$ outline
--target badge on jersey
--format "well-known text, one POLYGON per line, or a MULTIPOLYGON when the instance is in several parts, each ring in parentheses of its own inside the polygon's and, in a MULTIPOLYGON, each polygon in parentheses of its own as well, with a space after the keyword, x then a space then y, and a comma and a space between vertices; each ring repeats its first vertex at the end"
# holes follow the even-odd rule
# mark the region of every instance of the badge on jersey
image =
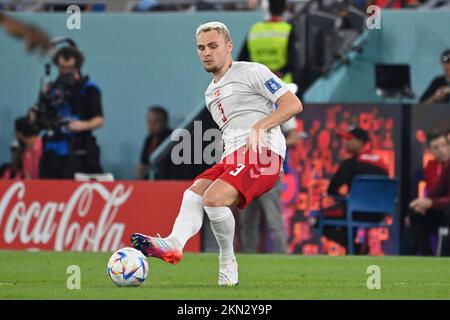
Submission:
POLYGON ((265 85, 272 94, 273 94, 282 87, 281 86, 281 85, 272 78, 270 78, 266 83, 265 81, 265 85))

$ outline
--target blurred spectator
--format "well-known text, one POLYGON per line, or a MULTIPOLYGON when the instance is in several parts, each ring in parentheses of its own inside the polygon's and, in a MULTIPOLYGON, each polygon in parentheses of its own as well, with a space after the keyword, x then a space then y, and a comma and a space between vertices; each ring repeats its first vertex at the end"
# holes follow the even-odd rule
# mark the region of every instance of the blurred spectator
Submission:
POLYGON ((292 254, 303 254, 303 247, 305 244, 305 240, 310 238, 309 232, 310 234, 310 229, 307 221, 305 222, 306 219, 302 217, 294 217, 297 219, 293 219, 292 226, 292 231, 288 241, 288 252, 292 254))
POLYGON ((435 158, 434 162, 430 161, 425 169, 425 173, 427 196, 413 200, 409 206, 412 211, 406 221, 406 227, 410 227, 414 240, 414 246, 408 254, 416 254, 418 250, 421 255, 432 255, 433 252, 430 240, 430 235, 436 233, 439 226, 449 224, 450 206, 450 149, 448 141, 445 134, 441 132, 428 135, 427 140, 428 148, 435 158))
POLYGON ((295 58, 294 41, 295 37, 293 25, 283 20, 283 15, 286 9, 286 0, 269 0, 269 6, 270 16, 269 20, 262 22, 258 22, 252 25, 248 34, 245 44, 240 53, 238 60, 243 61, 248 61, 257 62, 265 65, 286 83, 293 83, 292 73, 292 64, 295 58))
MULTIPOLYGON (((151 106, 148 111, 147 116, 147 123, 148 135, 144 142, 143 148, 141 154, 141 158, 140 163, 136 171, 136 175, 138 179, 148 179, 150 167, 149 158, 157 148, 165 139, 171 135, 172 131, 168 126, 169 118, 167 111, 162 106, 151 106)), ((169 153, 166 160, 161 162, 155 170, 154 179, 168 179, 170 175, 170 167, 171 163, 170 158, 170 153, 169 153)))
POLYGON ((426 90, 420 99, 420 102, 426 104, 450 103, 450 49, 446 49, 441 55, 440 59, 441 63, 444 73, 444 75, 436 77, 431 83, 426 90))
POLYGON ((15 134, 17 139, 22 146, 22 162, 23 168, 24 178, 29 179, 35 179, 39 178, 39 165, 43 150, 41 137, 38 134, 38 130, 26 117, 22 117, 15 120, 15 134))
POLYGON ((2 164, 0 167, 0 179, 15 179, 19 180, 24 178, 22 163, 22 151, 19 144, 17 139, 10 144, 11 158, 10 163, 2 164))
POLYGON ((255 10, 260 8, 261 6, 260 0, 247 0, 247 9, 251 10, 255 10))
POLYGON ((154 7, 158 5, 158 1, 156 0, 141 0, 135 5, 134 10, 135 11, 148 11, 152 9, 154 7))
POLYGON ((1 4, 0 2, 0 10, 2 10, 7 11, 5 10, 13 11, 17 8, 16 7, 15 5, 14 7, 13 0, 5 0, 4 2, 3 0, 1 4))
POLYGON ((435 186, 438 179, 442 171, 442 168, 445 163, 450 157, 450 150, 447 138, 444 132, 435 132, 427 135, 427 145, 429 150, 434 158, 428 162, 424 170, 424 179, 426 183, 426 190, 431 190, 435 186))
MULTIPOLYGON (((370 153, 367 147, 370 139, 367 131, 360 128, 355 128, 347 132, 339 134, 346 140, 346 150, 352 156, 348 159, 343 161, 334 175, 331 180, 328 189, 328 194, 337 199, 338 205, 325 209, 325 216, 337 219, 345 219, 345 205, 339 202, 339 197, 345 196, 350 189, 353 179, 358 175, 379 175, 388 176, 388 168, 386 164, 379 155, 370 153)), ((347 245, 346 233, 344 228, 325 226, 324 231, 324 235, 330 240, 337 242, 343 246, 347 245)), ((362 221, 381 221, 384 215, 377 215, 361 213, 355 213, 354 219, 362 221)), ((360 240, 359 253, 366 253, 367 249, 366 244, 360 240)), ((358 235, 365 234, 365 230, 359 230, 358 235)))
POLYGON ((407 7, 416 7, 420 5, 420 1, 416 0, 368 0, 367 3, 369 5, 376 5, 381 8, 402 9, 400 8, 407 7))
POLYGON ((345 196, 339 189, 344 186, 349 190, 352 182, 355 176, 364 174, 379 175, 387 176, 388 172, 387 166, 381 158, 381 157, 366 151, 366 147, 369 142, 369 135, 366 130, 359 128, 355 128, 340 135, 346 140, 346 150, 352 156, 348 159, 343 161, 334 175, 331 180, 328 189, 328 194, 332 196, 345 196))
POLYGON ((83 54, 77 49, 73 47, 63 47, 57 51, 53 58, 53 63, 59 68, 59 74, 56 80, 49 85, 45 92, 41 93, 39 103, 30 114, 32 120, 43 132, 43 143, 44 149, 40 169, 40 178, 67 179, 73 179, 76 172, 94 174, 103 172, 100 162, 100 150, 93 135, 92 131, 103 126, 104 122, 100 90, 94 82, 90 81, 88 76, 83 76, 81 70, 84 60, 83 54))
POLYGON ((135 6, 134 10, 139 11, 158 11, 156 12, 165 11, 185 11, 194 9, 195 11, 195 6, 188 2, 168 0, 142 0, 135 6))
POLYGON ((104 11, 105 9, 105 4, 103 3, 85 4, 81 3, 77 3, 77 1, 72 1, 74 2, 68 3, 67 1, 63 1, 65 2, 60 4, 55 3, 49 4, 44 4, 42 8, 43 11, 58 12, 66 12, 68 7, 71 5, 77 5, 80 9, 82 11, 104 11))

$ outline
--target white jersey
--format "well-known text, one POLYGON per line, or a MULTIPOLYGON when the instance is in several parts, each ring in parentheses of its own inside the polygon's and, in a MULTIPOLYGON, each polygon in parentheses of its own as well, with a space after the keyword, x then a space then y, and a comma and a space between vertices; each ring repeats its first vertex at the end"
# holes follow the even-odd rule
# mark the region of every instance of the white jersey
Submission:
MULTIPOLYGON (((205 93, 206 106, 222 132, 225 146, 223 158, 246 144, 251 128, 260 120, 266 117, 275 110, 274 104, 277 99, 289 91, 286 85, 264 65, 257 63, 234 61, 232 65, 216 84, 213 80, 208 87, 205 93)), ((284 158, 286 150, 286 142, 279 125, 267 131, 267 142, 269 149, 284 158)))

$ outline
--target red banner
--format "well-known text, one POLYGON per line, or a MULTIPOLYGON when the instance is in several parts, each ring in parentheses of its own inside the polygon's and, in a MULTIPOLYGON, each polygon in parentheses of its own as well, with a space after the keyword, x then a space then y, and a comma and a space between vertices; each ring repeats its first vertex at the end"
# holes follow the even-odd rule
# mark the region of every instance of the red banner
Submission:
MULTIPOLYGON (((0 180, 0 249, 14 250, 19 249, 29 249, 67 251, 114 251, 121 247, 130 246, 129 235, 136 232, 152 235, 159 233, 164 237, 169 234, 179 210, 183 193, 192 182, 147 182, 143 181, 89 182, 34 180, 0 180)), ((200 252, 200 236, 196 235, 185 247, 185 251, 200 252)))

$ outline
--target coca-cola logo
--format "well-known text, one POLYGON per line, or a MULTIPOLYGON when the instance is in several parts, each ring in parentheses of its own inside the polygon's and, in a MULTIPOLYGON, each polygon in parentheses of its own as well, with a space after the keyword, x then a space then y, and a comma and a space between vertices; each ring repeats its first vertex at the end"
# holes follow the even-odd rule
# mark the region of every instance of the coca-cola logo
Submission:
POLYGON ((120 208, 130 196, 133 190, 132 186, 126 188, 121 184, 116 184, 111 192, 103 185, 99 183, 84 183, 78 186, 66 202, 49 201, 42 204, 38 199, 26 204, 26 184, 22 181, 18 181, 10 186, 4 193, 0 201, 0 234, 2 241, 7 245, 17 241, 25 245, 38 247, 53 242, 54 250, 59 251, 67 250, 78 251, 113 251, 119 248, 126 224, 116 221, 120 208), (92 207, 94 198, 103 202, 103 206, 96 222, 91 217, 92 207))

